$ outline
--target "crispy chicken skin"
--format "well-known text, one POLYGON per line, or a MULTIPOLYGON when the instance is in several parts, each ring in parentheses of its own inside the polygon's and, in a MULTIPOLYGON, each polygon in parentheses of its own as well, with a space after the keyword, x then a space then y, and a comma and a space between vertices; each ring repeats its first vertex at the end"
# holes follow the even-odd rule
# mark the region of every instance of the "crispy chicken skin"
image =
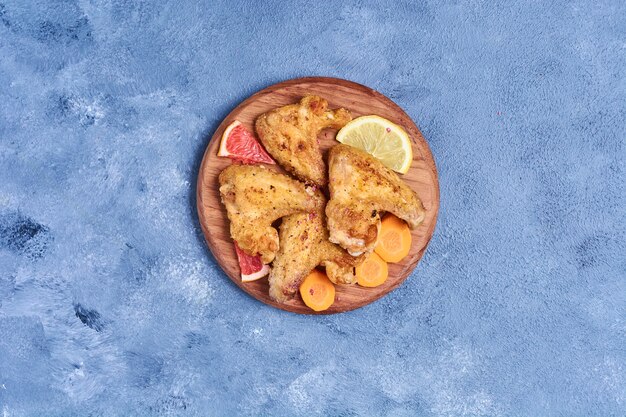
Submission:
POLYGON ((273 260, 279 248, 278 232, 271 224, 279 218, 301 212, 316 212, 323 206, 324 202, 323 196, 319 191, 315 192, 304 184, 285 175, 274 172, 261 166, 241 165, 230 165, 219 174, 220 193, 222 201, 226 208, 230 224, 231 237, 236 241, 241 249, 251 255, 259 254, 263 263, 267 264, 273 260))
POLYGON ((350 112, 342 108, 335 110, 328 110, 328 102, 319 96, 309 95, 301 99, 300 103, 280 107, 263 114, 257 118, 255 126, 258 135, 265 148, 279 164, 292 174, 306 182, 321 186, 326 184, 326 171, 317 139, 318 133, 325 128, 341 128, 352 119, 350 112))
POLYGON ((294 214, 284 218, 280 227, 280 248, 273 263, 269 278, 270 289, 269 294, 275 301, 282 302, 288 301, 295 295, 304 279, 316 266, 321 265, 325 266, 327 275, 334 283, 341 283, 351 284, 355 282, 354 267, 362 261, 364 257, 353 257, 340 247, 328 241, 328 231, 325 224, 324 210, 322 208, 313 214, 294 214))
POLYGON ((425 212, 421 202, 415 193, 392 171, 375 158, 361 150, 347 145, 339 144, 330 149, 329 156, 329 180, 330 200, 326 207, 330 241, 340 245, 353 255, 371 252, 375 246, 380 226, 380 212, 390 212, 407 222, 408 226, 413 230, 424 220, 425 212))

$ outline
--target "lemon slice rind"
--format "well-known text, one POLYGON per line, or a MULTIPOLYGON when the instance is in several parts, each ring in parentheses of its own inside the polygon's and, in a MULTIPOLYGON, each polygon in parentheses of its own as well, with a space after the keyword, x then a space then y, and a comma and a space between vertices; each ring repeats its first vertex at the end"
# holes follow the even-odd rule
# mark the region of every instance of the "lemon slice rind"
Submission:
POLYGON ((411 141, 405 130, 400 126, 384 118, 374 115, 359 117, 346 124, 338 133, 335 139, 341 143, 356 147, 370 154, 381 161, 387 167, 397 172, 404 174, 409 171, 412 161, 412 150, 411 141))

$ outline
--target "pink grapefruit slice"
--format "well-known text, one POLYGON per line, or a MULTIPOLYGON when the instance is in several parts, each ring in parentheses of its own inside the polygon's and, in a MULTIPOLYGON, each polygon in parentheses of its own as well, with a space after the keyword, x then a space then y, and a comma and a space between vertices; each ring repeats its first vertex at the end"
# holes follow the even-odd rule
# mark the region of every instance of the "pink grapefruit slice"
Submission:
POLYGON ((248 282, 257 280, 269 274, 270 270, 269 266, 261 262, 260 256, 252 256, 245 253, 235 242, 235 248, 239 263, 240 266, 242 282, 248 282))
POLYGON ((236 120, 228 126, 223 133, 218 152, 218 156, 226 157, 246 163, 258 163, 275 164, 275 162, 265 150, 250 131, 239 121, 236 120))

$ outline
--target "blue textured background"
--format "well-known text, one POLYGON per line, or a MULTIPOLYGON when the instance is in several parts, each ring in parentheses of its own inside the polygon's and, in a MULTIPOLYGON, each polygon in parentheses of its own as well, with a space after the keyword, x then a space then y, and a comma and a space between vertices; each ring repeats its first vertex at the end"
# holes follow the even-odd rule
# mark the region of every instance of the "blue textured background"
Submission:
POLYGON ((495 3, 487 1, 383 5, 362 1, 303 3, 218 2, 50 1, 0 0, 0 415, 222 415, 553 416, 626 416, 626 3, 620 1, 495 3), (326 317, 297 316, 264 306, 237 289, 217 267, 202 238, 195 211, 194 188, 199 161, 210 136, 223 117, 245 97, 275 82, 306 75, 338 76, 371 86, 397 101, 421 127, 439 166, 442 204, 437 231, 424 259, 403 287, 378 302, 354 312, 326 317))

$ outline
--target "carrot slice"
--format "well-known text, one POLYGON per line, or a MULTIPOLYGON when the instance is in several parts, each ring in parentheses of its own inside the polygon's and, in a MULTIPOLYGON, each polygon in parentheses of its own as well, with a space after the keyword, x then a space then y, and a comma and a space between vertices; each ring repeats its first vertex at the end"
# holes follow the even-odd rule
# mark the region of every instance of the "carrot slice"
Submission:
POLYGON ((392 263, 401 261, 410 251, 412 239, 410 231, 406 223, 392 214, 387 214, 382 220, 380 232, 378 237, 378 241, 375 248, 375 252, 384 260, 392 263))
POLYGON ((334 303, 335 297, 335 287, 325 274, 317 270, 313 270, 304 280, 301 285, 299 290, 304 303, 310 308, 315 311, 322 311, 327 309, 334 303))
POLYGON ((356 267, 356 272, 357 282, 360 286, 367 287, 376 287, 384 283, 388 277, 388 264, 376 253, 372 251, 363 262, 356 267))

